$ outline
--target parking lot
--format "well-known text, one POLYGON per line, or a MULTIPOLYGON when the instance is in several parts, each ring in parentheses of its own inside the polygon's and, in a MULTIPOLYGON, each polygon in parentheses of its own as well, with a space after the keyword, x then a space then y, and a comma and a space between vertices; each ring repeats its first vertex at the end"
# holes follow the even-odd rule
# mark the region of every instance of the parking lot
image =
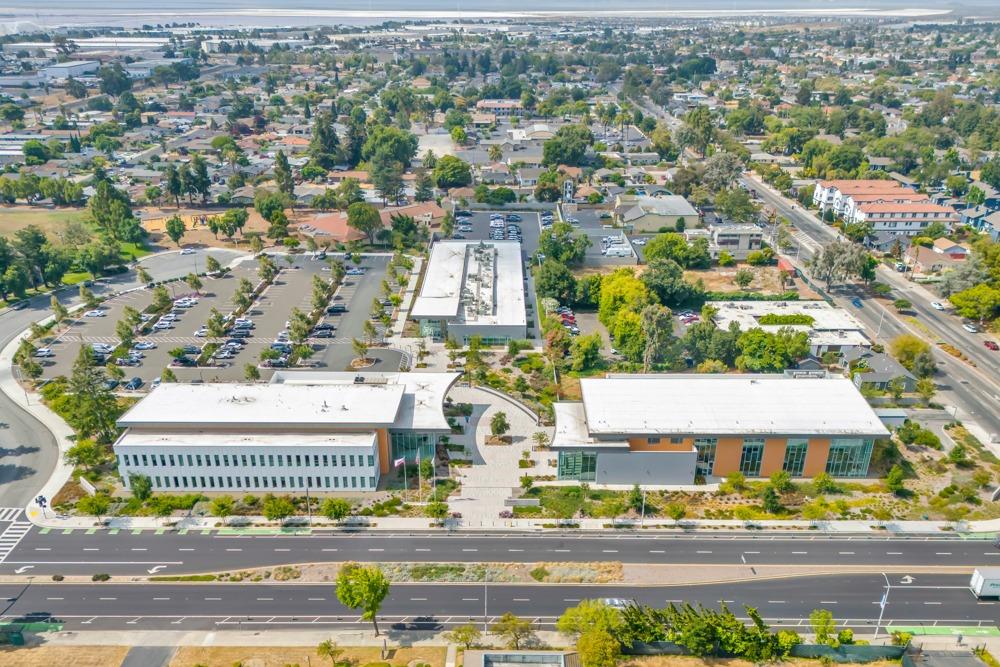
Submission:
POLYGON ((513 214, 522 219, 513 223, 520 227, 522 256, 522 260, 527 278, 526 291, 527 320, 534 323, 534 327, 529 327, 528 336, 536 339, 541 337, 540 320, 535 315, 538 311, 532 279, 528 269, 529 263, 537 251, 541 229, 540 216, 537 212, 527 211, 471 211, 472 217, 458 217, 456 221, 456 236, 470 240, 491 240, 490 214, 501 214, 505 216, 513 214))
MULTIPOLYGON (((245 364, 259 364, 261 352, 276 340, 295 307, 306 313, 311 309, 312 277, 318 274, 329 280, 331 270, 326 262, 300 254, 291 266, 279 257, 276 262, 281 269, 275 281, 265 289, 244 315, 253 321, 253 328, 244 348, 235 352, 233 358, 218 361, 207 367, 171 367, 179 381, 231 381, 245 379, 245 364)), ((169 327, 136 338, 137 343, 153 344, 152 348, 139 351, 140 357, 123 368, 125 381, 135 376, 142 380, 143 391, 173 362, 169 350, 187 346, 200 349, 213 339, 194 335, 207 322, 213 307, 226 316, 233 310, 232 298, 242 277, 256 285, 259 281, 255 262, 249 259, 221 278, 205 278, 199 295, 181 281, 167 284, 173 298, 196 297, 198 303, 186 308, 174 308, 178 318, 169 327)), ((372 300, 379 296, 389 260, 389 256, 365 256, 360 266, 366 273, 358 276, 348 276, 330 303, 345 303, 347 312, 337 315, 325 315, 319 322, 328 322, 335 327, 331 338, 309 338, 314 354, 305 364, 323 370, 346 370, 353 356, 352 337, 363 338, 363 327, 370 314, 372 300)), ((120 342, 115 330, 127 305, 141 312, 153 301, 153 290, 141 289, 108 300, 101 305, 101 317, 78 317, 50 346, 53 356, 38 359, 43 363, 44 377, 68 376, 82 343, 115 346, 120 342)), ((403 357, 398 351, 374 348, 369 355, 377 360, 376 369, 397 370, 403 357)), ((260 367, 261 378, 267 380, 273 371, 260 367)))
MULTIPOLYGON (((581 209, 573 213, 565 213, 567 221, 574 220, 579 222, 571 223, 577 232, 586 234, 590 238, 591 244, 587 251, 584 261, 585 266, 599 267, 606 266, 636 265, 637 261, 636 255, 622 257, 602 255, 601 239, 608 236, 622 236, 622 230, 613 228, 611 218, 603 219, 600 216, 601 211, 592 209, 581 209)), ((624 247, 630 247, 627 239, 624 247)))

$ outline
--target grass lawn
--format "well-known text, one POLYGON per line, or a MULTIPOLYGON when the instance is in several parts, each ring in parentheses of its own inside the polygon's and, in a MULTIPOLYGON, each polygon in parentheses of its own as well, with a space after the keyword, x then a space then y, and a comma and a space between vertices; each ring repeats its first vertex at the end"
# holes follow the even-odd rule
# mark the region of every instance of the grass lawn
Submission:
POLYGON ((16 206, 12 207, 0 207, 0 236, 11 236, 17 231, 31 225, 35 225, 42 229, 45 233, 54 239, 58 239, 60 234, 66 223, 74 221, 84 222, 88 216, 86 209, 75 209, 71 208, 59 209, 44 209, 29 207, 16 206))
POLYGON ((90 272, 80 272, 71 272, 64 275, 62 283, 66 285, 76 285, 92 278, 90 272))
POLYGON ((138 259, 152 253, 152 251, 135 243, 127 242, 120 243, 121 255, 124 260, 131 261, 133 258, 138 259))

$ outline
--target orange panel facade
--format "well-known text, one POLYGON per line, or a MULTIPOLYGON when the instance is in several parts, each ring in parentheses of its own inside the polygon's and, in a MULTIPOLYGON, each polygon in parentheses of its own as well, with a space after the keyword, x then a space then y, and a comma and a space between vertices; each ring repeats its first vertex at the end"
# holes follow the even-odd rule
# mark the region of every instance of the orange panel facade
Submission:
POLYGON ((803 475, 806 477, 814 477, 826 471, 827 464, 830 448, 830 439, 826 438, 810 438, 804 468, 803 475))
POLYGON ((391 467, 389 439, 388 430, 385 428, 376 429, 378 442, 378 446, 380 469, 380 474, 387 474, 391 467))
POLYGON ((692 450, 694 439, 689 437, 681 438, 681 442, 677 443, 671 442, 671 437, 660 438, 654 443, 649 442, 649 438, 643 437, 634 437, 628 439, 630 451, 683 451, 688 452, 692 450))
POLYGON ((787 441, 785 438, 770 438, 765 440, 765 445, 760 472, 761 477, 767 477, 776 472, 780 472, 783 467, 787 441))
POLYGON ((713 470, 713 474, 717 476, 725 476, 732 472, 738 472, 740 467, 740 461, 742 452, 743 438, 719 438, 717 443, 715 464, 713 470))

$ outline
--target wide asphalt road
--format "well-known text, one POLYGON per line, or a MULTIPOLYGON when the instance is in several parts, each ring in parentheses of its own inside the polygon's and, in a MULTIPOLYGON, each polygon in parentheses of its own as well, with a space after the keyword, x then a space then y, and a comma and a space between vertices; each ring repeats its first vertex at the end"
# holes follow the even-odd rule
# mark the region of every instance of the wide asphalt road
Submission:
POLYGON ((116 575, 197 573, 296 563, 358 561, 381 562, 533 562, 548 561, 649 563, 703 565, 788 565, 824 567, 879 567, 904 573, 907 567, 969 567, 1000 564, 1000 552, 990 540, 974 539, 877 538, 816 536, 782 537, 762 533, 758 538, 741 534, 641 535, 535 534, 392 534, 317 532, 310 535, 233 535, 210 531, 179 532, 86 530, 42 532, 33 527, 0 565, 0 574, 62 575, 108 573, 116 575))
MULTIPOLYGON (((725 602, 738 616, 745 616, 743 605, 755 606, 771 625, 806 625, 812 609, 827 608, 844 626, 872 630, 878 618, 880 601, 888 582, 880 573, 677 586, 469 584, 393 584, 379 615, 380 625, 395 634, 418 629, 432 629, 461 623, 491 621, 507 611, 534 620, 540 627, 550 626, 565 609, 589 598, 623 598, 658 607, 682 601, 716 607, 725 602)), ((126 629, 130 630, 263 629, 290 627, 371 626, 337 601, 333 584, 239 584, 117 583, 96 584, 37 583, 20 585, 0 583, 0 600, 5 600, 1 620, 53 620, 77 630, 126 629)), ((888 577, 889 591, 882 628, 892 623, 905 625, 996 626, 996 601, 979 601, 967 590, 967 577, 938 575, 912 578, 888 577)))
MULTIPOLYGON (((895 276, 889 276, 888 283, 896 287, 896 296, 907 298, 916 304, 921 322, 932 330, 937 338, 954 343, 956 347, 978 359, 983 366, 978 370, 934 347, 933 352, 941 373, 935 379, 941 388, 957 406, 975 419, 995 440, 1000 438, 1000 386, 991 365, 997 364, 997 360, 989 356, 995 354, 985 349, 977 338, 961 330, 959 321, 953 316, 925 307, 920 296, 900 290, 895 276)), ((886 307, 856 286, 835 289, 831 296, 837 304, 862 320, 874 341, 876 333, 880 343, 887 343, 900 334, 913 332, 912 328, 895 309, 886 307), (864 307, 859 309, 850 302, 855 298, 860 299, 864 307)), ((799 264, 803 263, 812 253, 814 248, 831 242, 837 238, 837 232, 797 206, 793 210, 788 201, 776 195, 757 181, 744 177, 742 181, 747 187, 755 189, 761 199, 781 216, 788 218, 806 239, 792 237, 799 247, 799 264)), ((880 268, 880 277, 884 280, 889 272, 880 268)), ((924 337, 919 330, 915 332, 919 336, 924 337)))
MULTIPOLYGON (((0 391, 0 507, 24 507, 45 483, 55 466, 58 449, 49 431, 0 391)), ((191 272, 204 271, 207 256, 211 254, 224 266, 246 253, 217 249, 199 249, 194 254, 183 255, 175 251, 144 257, 140 263, 156 281, 160 281, 184 276, 191 272)), ((35 322, 44 319, 51 314, 49 294, 29 299, 29 306, 22 310, 7 309, 0 313, 0 349, 35 322)), ((102 280, 93 285, 92 291, 99 296, 140 286, 133 271, 102 280)), ((56 294, 62 304, 69 306, 79 302, 78 289, 66 288, 56 294)))

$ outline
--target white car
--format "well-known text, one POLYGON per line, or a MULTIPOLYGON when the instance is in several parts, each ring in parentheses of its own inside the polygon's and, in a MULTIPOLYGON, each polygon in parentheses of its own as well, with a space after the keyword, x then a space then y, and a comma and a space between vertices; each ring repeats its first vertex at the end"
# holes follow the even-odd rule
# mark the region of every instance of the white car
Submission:
POLYGON ((930 303, 931 307, 939 311, 943 311, 945 310, 945 306, 941 303, 936 301, 930 303))
POLYGON ((155 343, 148 341, 139 341, 134 344, 133 347, 134 350, 146 350, 153 349, 157 347, 155 343))
POLYGON ((202 327, 195 331, 193 335, 196 337, 206 337, 208 334, 208 330, 206 327, 202 327))
POLYGON ((191 248, 185 248, 181 250, 180 254, 183 255, 190 255, 195 254, 195 250, 191 248))
POLYGON ((91 318, 97 318, 106 316, 106 312, 102 310, 89 310, 84 313, 84 317, 91 318))
POLYGON ((55 356, 53 351, 49 348, 40 348, 35 351, 34 357, 42 358, 51 357, 55 356))
POLYGON ((970 323, 964 323, 962 326, 964 330, 970 333, 974 334, 979 332, 978 328, 974 325, 970 323))
POLYGON ((159 321, 152 326, 156 330, 165 330, 173 328, 173 324, 169 321, 159 321))
POLYGON ((633 241, 633 245, 643 246, 647 243, 646 239, 644 239, 640 238, 633 241))
POLYGON ((92 343, 91 347, 93 351, 101 353, 108 353, 112 352, 114 348, 112 345, 103 343, 92 343))

